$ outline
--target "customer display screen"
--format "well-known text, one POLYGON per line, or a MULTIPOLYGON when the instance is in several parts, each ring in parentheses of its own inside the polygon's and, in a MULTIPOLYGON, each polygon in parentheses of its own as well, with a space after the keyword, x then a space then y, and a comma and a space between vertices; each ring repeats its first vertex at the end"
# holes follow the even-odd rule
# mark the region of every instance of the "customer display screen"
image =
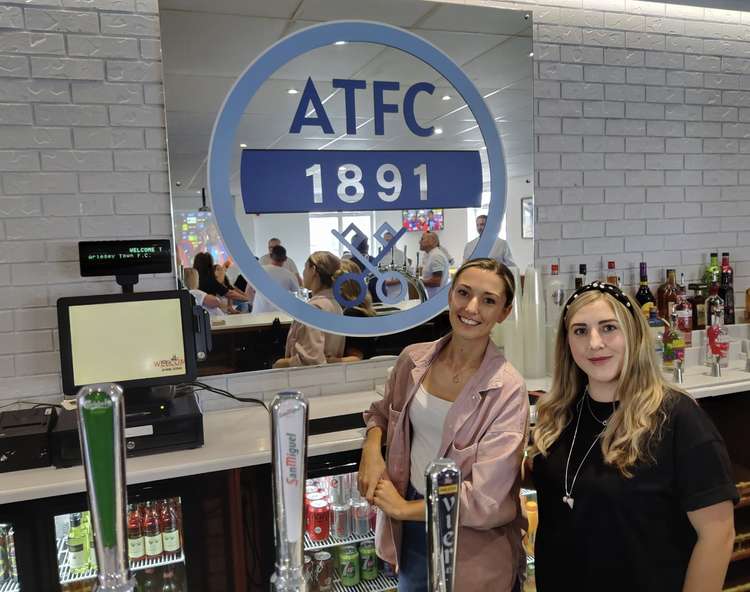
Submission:
POLYGON ((181 376, 187 374, 180 298, 161 299, 76 305, 69 308, 70 331, 70 344, 74 385, 82 385, 104 382, 113 382, 181 376))
POLYGON ((170 241, 165 239, 148 239, 142 240, 107 241, 79 241, 80 274, 84 277, 96 276, 161 273, 170 273, 172 269, 172 253, 170 241))

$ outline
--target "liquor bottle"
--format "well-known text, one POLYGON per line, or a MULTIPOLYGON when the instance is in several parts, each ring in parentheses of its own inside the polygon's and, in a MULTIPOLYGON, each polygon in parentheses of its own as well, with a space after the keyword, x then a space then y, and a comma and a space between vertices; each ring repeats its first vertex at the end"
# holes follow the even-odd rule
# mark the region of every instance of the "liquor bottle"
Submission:
POLYGON ((710 295, 705 304, 707 317, 707 325, 706 330, 707 336, 706 359, 706 365, 712 365, 714 356, 719 355, 721 368, 728 366, 728 361, 729 339, 724 323, 724 303, 718 293, 719 289, 719 282, 714 282, 711 287, 710 295))
POLYGON ((587 264, 579 264, 579 273, 575 276, 574 283, 576 290, 586 284, 587 264))
POLYGON ((677 328, 681 333, 686 347, 690 347, 692 343, 693 315, 692 305, 687 299, 684 289, 678 291, 677 300, 674 307, 674 312, 677 318, 677 328))
POLYGON ((659 316, 664 319, 670 319, 677 299, 678 287, 676 283, 676 271, 673 269, 667 269, 667 275, 666 280, 657 290, 657 304, 659 312, 659 316))
POLYGON ((688 300, 692 306, 693 312, 693 330, 705 330, 707 322, 706 309, 706 294, 708 287, 705 283, 692 283, 687 287, 695 292, 688 300))
POLYGON ((607 268, 606 283, 608 283, 619 287, 619 278, 617 274, 616 269, 615 261, 608 261, 607 268))
POLYGON ((163 542, 163 549, 165 553, 173 553, 178 554, 181 548, 180 535, 178 527, 178 522, 175 509, 166 499, 161 500, 160 525, 163 542))
POLYGON ((641 308, 644 315, 648 316, 650 309, 656 305, 656 301, 648 285, 647 268, 647 262, 640 262, 640 285, 639 290, 635 293, 635 298, 641 308))
POLYGON ((722 252, 720 292, 719 293, 724 301, 725 309, 725 324, 735 324, 735 308, 734 297, 733 274, 733 269, 729 262, 729 252, 722 252))
POLYGON ((168 569, 163 572, 162 586, 160 592, 177 592, 178 590, 176 583, 174 579, 174 573, 172 569, 168 569))
POLYGON ((557 325, 562 311, 562 308, 565 303, 565 291, 563 283, 560 279, 559 272, 559 266, 556 264, 551 264, 551 274, 547 283, 546 290, 546 319, 548 325, 557 325))
POLYGON ((663 362, 664 368, 669 369, 673 369, 675 360, 679 359, 684 362, 685 348, 685 342, 682 336, 682 332, 677 329, 677 314, 673 312, 671 316, 671 325, 667 325, 664 335, 663 362))
POLYGON ((145 541, 142 528, 142 524, 139 511, 135 504, 129 504, 127 523, 128 533, 128 555, 131 562, 143 559, 145 556, 145 541))
POLYGON ((88 550, 89 562, 89 569, 93 570, 97 569, 96 553, 94 543, 94 534, 89 511, 83 511, 82 516, 81 523, 84 534, 86 538, 86 545, 88 550))
POLYGON ((74 513, 70 515, 70 524, 67 538, 68 556, 68 563, 71 573, 78 574, 88 571, 89 565, 87 537, 82 527, 82 518, 80 513, 74 513))
POLYGON ((664 321, 657 316, 657 311, 656 307, 651 307, 649 310, 648 322, 652 336, 654 340, 654 347, 656 358, 660 363, 663 358, 664 350, 664 341, 665 325, 664 321))
POLYGON ((718 261, 718 252, 710 252, 710 261, 705 271, 704 278, 706 284, 710 286, 714 276, 720 277, 721 273, 721 268, 718 261))
POLYGON ((160 527, 160 521, 154 503, 150 501, 146 503, 145 517, 143 521, 142 526, 145 542, 145 549, 147 558, 159 558, 163 553, 163 545, 160 527))

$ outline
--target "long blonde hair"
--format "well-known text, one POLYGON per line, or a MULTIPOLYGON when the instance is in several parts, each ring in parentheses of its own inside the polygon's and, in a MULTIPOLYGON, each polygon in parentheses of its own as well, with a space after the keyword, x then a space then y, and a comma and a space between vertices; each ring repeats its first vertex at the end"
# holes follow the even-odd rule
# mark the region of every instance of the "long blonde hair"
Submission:
MULTIPOLYGON (((348 280, 341 283, 341 295, 346 301, 353 302, 360 297, 361 284, 354 280, 348 280)), ((341 259, 339 269, 334 275, 334 281, 339 277, 345 274, 350 273, 359 275, 363 272, 358 265, 351 259, 341 259)), ((368 316, 375 316, 375 312, 373 306, 372 298, 365 283, 365 291, 364 300, 356 306, 344 308, 356 308, 368 316)))
POLYGON ((537 421, 533 431, 533 444, 530 450, 530 457, 540 454, 546 456, 574 415, 575 401, 588 382, 587 375, 576 365, 567 341, 570 319, 585 306, 603 298, 611 306, 625 339, 624 363, 617 382, 616 397, 620 404, 609 421, 602 436, 601 449, 605 463, 615 466, 624 477, 631 477, 635 463, 654 461, 651 444, 659 439, 668 411, 666 403, 674 394, 685 394, 666 385, 657 366, 648 325, 635 302, 629 298, 633 312, 612 296, 597 290, 582 293, 571 303, 559 322, 555 353, 555 362, 551 390, 540 399, 537 409, 537 421))

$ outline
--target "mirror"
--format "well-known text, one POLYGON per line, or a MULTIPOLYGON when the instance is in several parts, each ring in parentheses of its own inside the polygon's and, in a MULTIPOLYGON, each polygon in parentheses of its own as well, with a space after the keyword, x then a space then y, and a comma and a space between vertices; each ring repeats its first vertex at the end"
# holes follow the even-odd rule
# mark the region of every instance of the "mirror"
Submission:
MULTIPOLYGON (((236 222, 248 249, 268 265, 269 239, 279 239, 289 260, 283 266, 300 277, 310 254, 318 250, 358 259, 357 247, 374 267, 359 261, 378 315, 401 315, 424 298, 416 267, 426 260, 419 243, 423 230, 433 230, 456 268, 461 264, 467 243, 477 237, 476 216, 486 212, 490 199, 490 170, 484 138, 472 109, 449 81, 428 63, 403 50, 379 44, 341 39, 291 58, 265 78, 245 107, 234 133, 227 174, 236 222), (462 195, 452 187, 462 181, 456 159, 476 155, 476 187, 462 195), (363 172, 339 163, 327 172, 328 160, 340 151, 382 160, 363 172), (448 165, 420 169, 420 162, 397 159, 411 151, 437 156, 455 150, 448 165), (407 193, 429 191, 431 197, 442 189, 450 194, 435 205, 405 202, 407 193), (410 282, 395 286, 377 274, 389 268, 399 268, 410 282), (268 188, 257 177, 271 168, 277 174, 268 188), (387 229, 396 236, 403 227, 404 233, 389 244, 382 236, 387 229), (367 197, 356 204, 360 175, 367 197), (381 200, 369 210, 363 205, 376 192, 381 200), (299 160, 299 154, 320 155, 320 162, 299 160), (274 149, 272 160, 260 158, 274 149), (425 93, 425 83, 435 88, 425 93)), ((176 249, 183 267, 192 267, 195 254, 208 251, 217 265, 230 259, 210 203, 203 201, 212 128, 224 101, 236 80, 265 49, 290 35, 320 23, 350 19, 376 21, 406 29, 442 50, 459 66, 484 99, 503 144, 507 182, 506 207, 499 236, 507 241, 515 264, 522 269, 533 262, 533 240, 524 235, 522 201, 533 196, 532 20, 527 12, 438 3, 421 0, 391 0, 374 3, 363 0, 281 0, 277 2, 224 0, 160 0, 160 12, 171 191, 176 249)), ((252 313, 213 318, 215 346, 230 353, 221 363, 204 365, 203 374, 267 368, 282 347, 292 317, 281 311, 260 314, 252 313)), ((438 317, 399 334, 355 338, 367 356, 400 352, 407 343, 437 338, 447 330, 447 319, 438 317)), ((249 270, 232 265, 227 272, 239 289, 249 270)), ((292 294, 304 311, 305 290, 292 294)), ((355 285, 353 299, 364 297, 365 290, 355 285)))

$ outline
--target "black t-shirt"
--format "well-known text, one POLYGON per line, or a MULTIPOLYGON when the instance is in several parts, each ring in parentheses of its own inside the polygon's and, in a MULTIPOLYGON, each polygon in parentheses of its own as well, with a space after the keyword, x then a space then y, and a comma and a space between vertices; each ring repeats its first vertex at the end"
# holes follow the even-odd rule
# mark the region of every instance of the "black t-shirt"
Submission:
POLYGON ((224 296, 230 291, 225 285, 221 283, 212 275, 201 275, 199 278, 199 289, 209 294, 217 296, 224 296))
MULTIPOLYGON (((606 590, 610 592, 681 592, 689 560, 696 541, 696 534, 687 517, 688 512, 728 500, 737 501, 738 496, 723 440, 707 415, 690 397, 676 393, 666 398, 664 405, 668 415, 660 440, 652 448, 656 462, 641 463, 632 469, 633 477, 625 479, 614 466, 604 464, 600 443, 595 444, 581 468, 571 494, 574 500, 573 510, 563 501, 565 469, 576 423, 577 413, 545 457, 537 454, 533 463, 533 479, 538 493, 539 523, 535 546, 537 592, 582 592, 606 590)), ((581 419, 568 470, 568 487, 586 452, 603 428, 592 416, 605 420, 613 411, 612 403, 598 403, 589 398, 580 407, 581 419)))

